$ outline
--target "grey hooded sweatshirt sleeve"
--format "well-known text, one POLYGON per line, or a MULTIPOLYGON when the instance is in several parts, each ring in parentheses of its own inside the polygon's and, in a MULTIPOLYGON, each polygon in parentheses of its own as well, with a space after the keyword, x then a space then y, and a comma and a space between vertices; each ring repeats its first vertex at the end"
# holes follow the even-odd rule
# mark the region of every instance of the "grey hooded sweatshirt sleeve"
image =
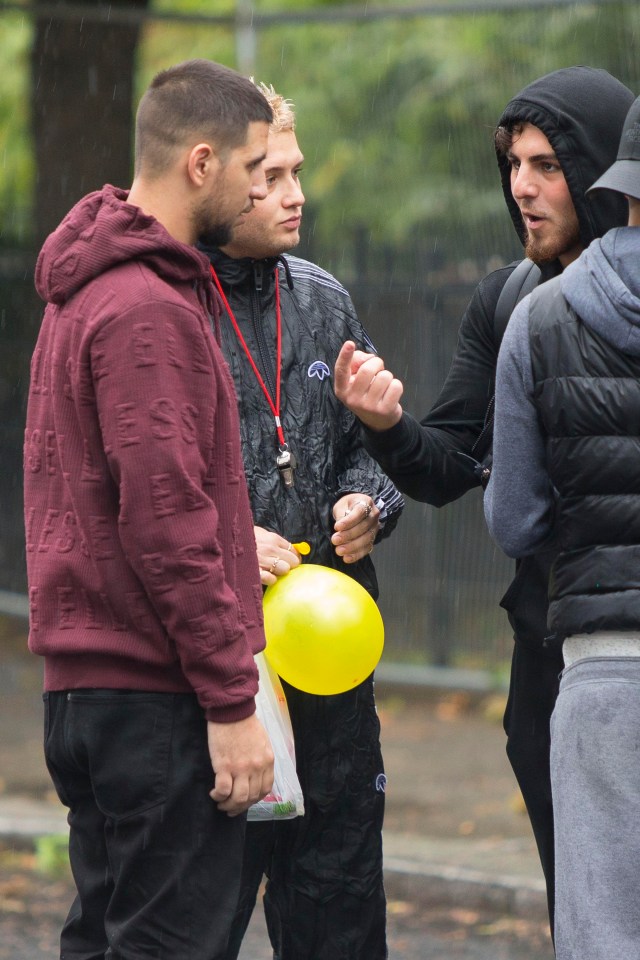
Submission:
POLYGON ((546 468, 545 443, 533 398, 533 383, 529 342, 529 296, 516 307, 511 317, 501 345, 497 365, 492 474, 484 496, 485 515, 491 535, 508 556, 516 558, 534 553, 547 545, 552 530, 554 497, 546 468))

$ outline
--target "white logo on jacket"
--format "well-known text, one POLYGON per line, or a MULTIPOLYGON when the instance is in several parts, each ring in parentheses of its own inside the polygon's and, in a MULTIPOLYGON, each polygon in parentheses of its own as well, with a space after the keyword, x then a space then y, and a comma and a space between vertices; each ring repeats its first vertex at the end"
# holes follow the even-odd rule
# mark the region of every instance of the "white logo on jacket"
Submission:
POLYGON ((316 377, 321 381, 330 376, 330 370, 328 366, 324 361, 316 360, 308 367, 307 375, 309 378, 316 377))

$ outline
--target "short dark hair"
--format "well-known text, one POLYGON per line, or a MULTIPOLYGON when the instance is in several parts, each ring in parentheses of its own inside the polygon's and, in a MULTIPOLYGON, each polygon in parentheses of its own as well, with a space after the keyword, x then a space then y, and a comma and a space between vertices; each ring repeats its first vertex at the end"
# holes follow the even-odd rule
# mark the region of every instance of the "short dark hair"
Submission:
POLYGON ((508 124, 497 127, 494 133, 494 138, 495 148, 499 156, 507 156, 511 148, 514 134, 517 135, 521 134, 524 128, 524 122, 513 119, 508 124))
POLYGON ((170 165, 175 147, 184 145, 190 137, 210 143, 222 157, 231 150, 246 143, 248 123, 255 122, 271 123, 273 118, 272 110, 264 95, 252 82, 235 71, 215 62, 203 59, 194 59, 180 63, 157 74, 140 101, 136 119, 135 167, 137 175, 143 165, 147 175, 161 175, 170 165))

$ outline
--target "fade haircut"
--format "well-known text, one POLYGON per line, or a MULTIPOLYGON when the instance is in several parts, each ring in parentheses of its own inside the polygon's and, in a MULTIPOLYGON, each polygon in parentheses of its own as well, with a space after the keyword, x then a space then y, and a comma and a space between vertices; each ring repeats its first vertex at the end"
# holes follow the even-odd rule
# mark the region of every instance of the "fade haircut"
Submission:
POLYGON ((163 174, 171 165, 177 148, 201 141, 209 143, 224 164, 230 151, 246 143, 248 125, 252 122, 272 123, 272 110, 261 91, 249 80, 233 70, 215 62, 203 59, 193 59, 176 65, 157 74, 140 101, 136 118, 135 167, 136 176, 144 167, 144 174, 153 178, 163 174))
POLYGON ((273 85, 268 85, 262 82, 257 83, 253 81, 264 96, 271 108, 273 113, 273 119, 271 123, 271 131, 278 132, 295 131, 296 123, 296 119, 294 105, 291 100, 286 99, 275 91, 273 85))

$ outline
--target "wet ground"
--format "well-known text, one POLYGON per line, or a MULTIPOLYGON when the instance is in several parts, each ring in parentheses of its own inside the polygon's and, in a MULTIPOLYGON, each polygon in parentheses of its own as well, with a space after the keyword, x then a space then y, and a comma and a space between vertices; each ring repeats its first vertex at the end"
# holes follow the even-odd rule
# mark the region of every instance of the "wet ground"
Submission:
MULTIPOLYGON (((501 726, 504 696, 428 690, 413 694, 378 683, 377 692, 388 783, 385 834, 393 836, 401 856, 429 839, 431 852, 440 844, 447 864, 455 857, 468 864, 467 849, 473 848, 488 869, 541 876, 528 821, 504 751, 504 736, 501 726)), ((542 912, 494 910, 460 898, 439 903, 427 898, 399 893, 389 884, 388 930, 391 960, 550 960, 554 957, 542 912)), ((23 797, 49 801, 57 809, 42 757, 41 663, 23 653, 26 643, 22 625, 0 622, 2 665, 0 672, 0 798, 23 797)), ((59 929, 73 894, 68 873, 40 873, 33 851, 0 846, 0 960, 41 960, 56 957, 59 929)), ((260 908, 255 913, 240 960, 272 960, 260 908)))
MULTIPOLYGON (((446 905, 412 903, 407 901, 390 900, 388 914, 389 950, 390 960, 552 960, 545 924, 539 920, 529 920, 446 905)), ((38 859, 31 849, 4 846, 0 847, 0 960, 51 960, 58 955, 59 930, 73 895, 73 886, 68 872, 40 872, 38 859)), ((240 960, 268 960, 272 958, 261 913, 257 909, 243 947, 240 960)))

